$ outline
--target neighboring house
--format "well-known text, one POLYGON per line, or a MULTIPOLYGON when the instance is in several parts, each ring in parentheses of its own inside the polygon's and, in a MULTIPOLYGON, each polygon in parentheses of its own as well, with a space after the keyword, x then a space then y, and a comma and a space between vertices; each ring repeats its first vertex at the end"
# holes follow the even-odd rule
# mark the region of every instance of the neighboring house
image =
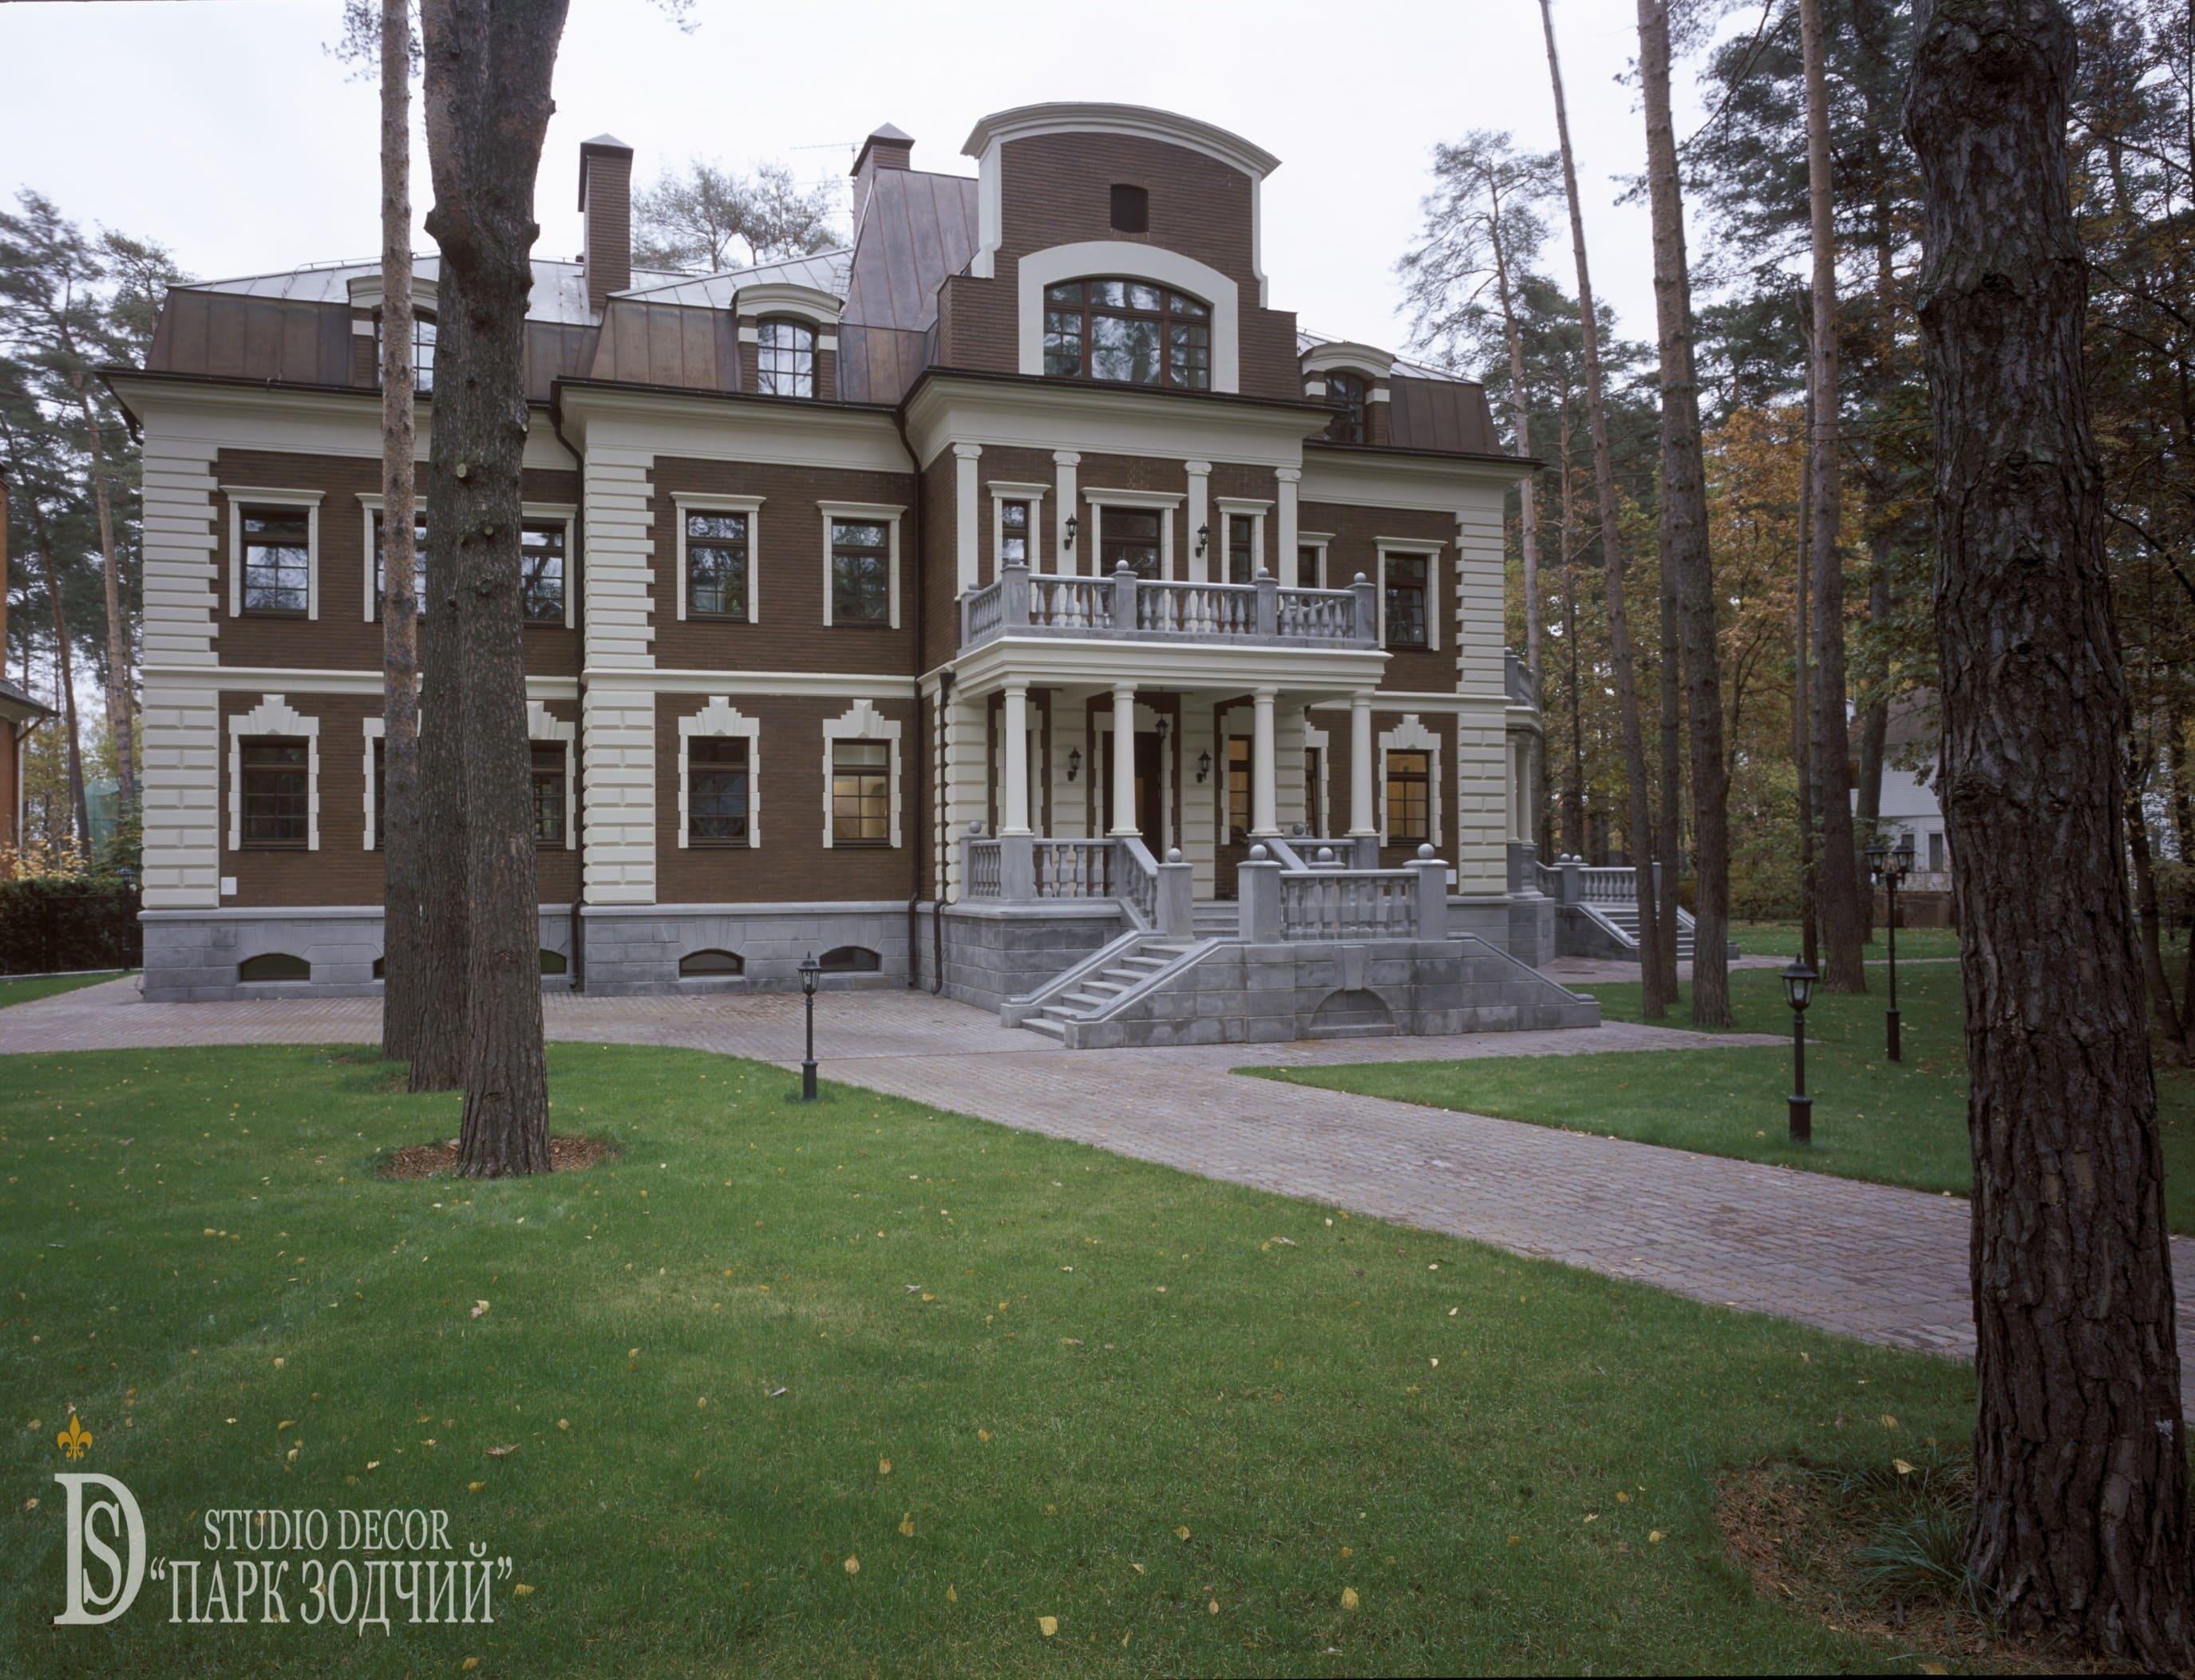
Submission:
MULTIPOLYGON (((0 677, 0 852, 12 851, 20 844, 23 832, 23 789, 22 774, 25 739, 38 724, 55 714, 17 683, 0 677)), ((0 644, 4 644, 5 607, 0 601, 0 644)))
MULTIPOLYGON (((1900 889, 1900 922, 1909 925, 1949 926, 1952 920, 1950 862, 1944 819, 1932 784, 1939 773, 1937 703, 1933 693, 1906 696, 1893 703, 1888 711, 1879 820, 1884 839, 1893 847, 1910 836, 1914 843, 1914 869, 1900 889)), ((1887 902, 1878 889, 1878 918, 1887 913, 1887 902)))
MULTIPOLYGON (((1139 107, 1062 103, 985 117, 966 141, 973 177, 914 170, 909 137, 883 127, 858 152, 850 248, 706 277, 636 273, 630 263, 631 150, 606 135, 580 147, 581 259, 538 262, 527 340, 526 606, 544 972, 593 992, 677 992, 792 984, 808 952, 836 975, 939 982, 951 994, 998 1004, 1041 988, 1080 956, 1153 941, 1126 982, 1043 1016, 1072 1040, 1214 958, 1186 935, 1273 929, 1277 941, 1485 935, 1486 987, 1478 1014, 1435 968, 1302 969, 1298 1027, 1336 996, 1324 1026, 1551 1023, 1577 1002, 1507 960, 1551 954, 1554 915, 1510 854, 1530 813, 1537 712, 1509 683, 1502 637, 1504 492, 1527 467, 1501 451, 1481 388, 1369 347, 1307 336, 1270 296, 1259 250, 1259 187, 1277 160, 1207 123, 1139 107), (1428 847, 1442 865, 1438 904, 1409 869, 1428 847)), ((367 262, 175 288, 145 369, 109 376, 145 434, 147 995, 255 995, 262 986, 370 991, 380 949, 376 791, 379 747, 377 269, 367 262)), ((416 274, 422 452, 431 419, 436 261, 416 274)))

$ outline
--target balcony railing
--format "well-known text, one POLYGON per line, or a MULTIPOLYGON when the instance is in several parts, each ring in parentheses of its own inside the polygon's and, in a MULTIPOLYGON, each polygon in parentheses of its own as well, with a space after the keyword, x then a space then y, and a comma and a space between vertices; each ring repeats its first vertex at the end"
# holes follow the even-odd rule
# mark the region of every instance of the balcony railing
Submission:
POLYGON ((1268 573, 1245 585, 1144 579, 1123 567, 1107 578, 1032 573, 1024 566, 1007 565, 992 584, 961 595, 961 645, 970 648, 1004 635, 1153 641, 1245 642, 1271 645, 1373 648, 1378 644, 1374 586, 1361 576, 1350 590, 1284 589, 1268 573))

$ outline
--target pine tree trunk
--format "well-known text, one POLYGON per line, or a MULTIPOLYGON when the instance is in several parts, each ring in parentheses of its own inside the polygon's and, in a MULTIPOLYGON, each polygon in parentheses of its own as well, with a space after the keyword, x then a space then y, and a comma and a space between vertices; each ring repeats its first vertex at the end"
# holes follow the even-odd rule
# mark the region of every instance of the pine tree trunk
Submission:
POLYGON ((1619 508, 1606 420, 1596 312, 1550 0, 1541 0, 1576 271, 1589 434, 1593 447, 1614 680, 1617 693, 1628 796, 1628 849, 1633 867, 1642 975, 1642 1015, 1657 1020, 1674 999, 1664 988, 1660 921, 1653 884, 1652 833, 1647 768, 1633 654, 1624 592, 1624 554, 1619 523, 1619 508))
POLYGON ((1639 14, 1659 337, 1662 423, 1661 538, 1665 570, 1673 570, 1678 594, 1692 792, 1695 894, 1691 1013, 1696 1027, 1731 1025, 1726 949, 1728 916, 1728 777, 1725 757, 1715 600, 1709 542, 1688 265, 1670 98, 1670 49, 1668 0, 1639 0, 1639 14))
POLYGON ((130 643, 108 485, 105 472, 102 429, 88 392, 79 382, 76 389, 84 423, 89 477, 101 539, 104 603, 107 618, 105 691, 106 709, 118 766, 119 815, 125 819, 138 803, 134 725, 134 686, 131 676, 130 643))
POLYGON ((409 95, 412 42, 408 0, 383 0, 381 13, 382 332, 383 549, 383 786, 376 819, 384 867, 383 1056, 394 1061, 412 1062, 419 1043, 422 999, 418 723, 419 638, 415 543, 415 431, 409 95))
MULTIPOLYGON (((1541 703, 1542 653, 1535 485, 1529 475, 1519 483, 1520 544, 1526 627, 1526 663, 1535 706, 1541 703)), ((1531 454, 1530 415, 1525 382, 1525 362, 1522 332, 1517 316, 1497 209, 1491 239, 1500 302, 1509 361, 1515 452, 1522 457, 1531 454)))
POLYGON ((1658 951, 1663 996, 1674 1004, 1679 997, 1677 953, 1679 874, 1682 850, 1682 723, 1680 694, 1681 670, 1676 576, 1665 545, 1661 545, 1657 569, 1660 646, 1657 664, 1661 706, 1659 818, 1656 834, 1656 909, 1660 935, 1658 951))
POLYGON ((2055 0, 1936 0, 1920 17, 1904 126, 1922 171, 1924 250, 1919 310, 1934 419, 1939 573, 1935 617, 1943 683, 1942 798, 1952 843, 1962 952, 1973 1179, 1972 1271, 1977 1342, 1976 1504, 1967 1549, 1973 1580, 2018 1632, 2054 1636, 2163 1671, 2195 1668, 2181 1379, 2157 1104, 2124 876, 2123 687, 2103 534, 2105 493, 2087 418, 2082 338, 2086 271, 2069 204, 2065 130, 2077 55, 2074 25, 2055 0))
POLYGON ((532 282, 534 183, 550 112, 551 76, 566 12, 565 0, 423 0, 427 132, 436 200, 427 222, 441 250, 438 358, 429 489, 429 531, 446 534, 453 567, 456 691, 434 688, 437 708, 456 702, 430 739, 454 734, 466 814, 464 841, 467 931, 464 1088, 458 1171, 470 1177, 544 1172, 550 1168, 520 587, 523 452, 530 423, 523 383, 524 321, 532 282))
POLYGON ((62 594, 62 587, 50 528, 37 498, 34 494, 25 496, 37 536, 49 596, 55 642, 59 695, 66 735, 66 749, 76 849, 80 857, 89 860, 90 829, 75 693, 72 653, 62 594))
MULTIPOLYGON (((1793 723, 1800 845, 1801 960, 1809 968, 1819 971, 1819 957, 1814 800, 1815 770, 1811 743, 1810 612, 1812 540, 1812 459, 1802 440, 1795 591, 1795 639, 1793 723)), ((1810 381, 1806 403, 1806 436, 1811 437, 1813 400, 1810 381)))
POLYGON ((1817 911, 1826 957, 1822 984, 1831 992, 1864 992, 1867 988, 1862 948, 1858 865, 1851 806, 1840 511, 1839 409, 1834 182, 1831 170, 1820 0, 1799 0, 1807 107, 1808 170, 1812 252, 1812 386, 1815 392, 1810 452, 1813 464, 1813 624, 1815 664, 1811 729, 1815 764, 1814 796, 1821 840, 1817 878, 1817 911))
POLYGON ((1571 431, 1566 377, 1559 412, 1558 458, 1559 475, 1559 544, 1564 585, 1565 632, 1570 705, 1570 749, 1566 767, 1564 805, 1566 850, 1570 856, 1582 860, 1587 854, 1587 816, 1581 662, 1576 598, 1575 500, 1570 468, 1571 431))

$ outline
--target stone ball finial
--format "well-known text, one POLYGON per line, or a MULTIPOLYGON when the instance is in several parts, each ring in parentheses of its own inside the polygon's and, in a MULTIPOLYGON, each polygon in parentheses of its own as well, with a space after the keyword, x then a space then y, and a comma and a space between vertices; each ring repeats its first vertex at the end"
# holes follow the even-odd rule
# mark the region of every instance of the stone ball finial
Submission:
POLYGON ((1249 861, 1262 863, 1269 860, 1270 854, 1268 848, 1261 843, 1251 846, 1248 854, 1249 861))
POLYGON ((1420 845, 1417 849, 1416 855, 1420 860, 1432 860, 1436 855, 1434 848, 1427 842, 1420 845))
POLYGON ((1322 864, 1332 864, 1335 860, 1335 853, 1332 847, 1320 847, 1316 854, 1316 860, 1322 864))
POLYGON ((1170 864, 1178 864, 1184 861, 1184 853, 1178 846, 1169 848, 1167 855, 1167 861, 1170 864))
POLYGON ((1367 574, 1360 571, 1355 574, 1354 581, 1356 584, 1364 584, 1369 582, 1367 574))

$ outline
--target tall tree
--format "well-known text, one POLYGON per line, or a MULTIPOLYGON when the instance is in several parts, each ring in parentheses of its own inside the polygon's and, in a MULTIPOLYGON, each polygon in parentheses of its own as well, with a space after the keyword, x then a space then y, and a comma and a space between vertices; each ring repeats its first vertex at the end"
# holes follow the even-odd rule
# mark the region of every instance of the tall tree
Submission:
POLYGON ((1678 593, 1691 773, 1696 898, 1692 968, 1692 1017, 1696 1026, 1719 1027, 1731 1024, 1725 943, 1729 893, 1728 781, 1725 756, 1715 592, 1710 550, 1697 382, 1694 361, 1690 275, 1670 96, 1671 38, 1668 0, 1639 0, 1638 10, 1660 355, 1662 469, 1659 517, 1663 572, 1673 576, 1678 593))
POLYGON ((1624 594, 1624 557, 1614 466, 1610 448, 1596 314, 1551 0, 1540 0, 1557 123, 1559 155, 1576 262, 1588 428, 1593 443, 1614 682, 1617 691, 1628 800, 1628 848, 1636 876, 1635 890, 1642 970, 1642 1011, 1650 1020, 1662 1015, 1674 998, 1664 987, 1660 918, 1654 889, 1653 834, 1636 675, 1624 594))
POLYGON ((61 547, 55 540, 54 522, 41 490, 50 495, 51 476, 37 473, 33 464, 37 429, 35 415, 25 424, 22 411, 33 406, 20 399, 12 402, 0 401, 0 449, 4 449, 8 476, 20 491, 10 503, 20 503, 40 560, 53 624, 56 689, 66 739, 68 788, 74 841, 79 854, 88 858, 90 846, 89 805, 75 690, 73 647, 66 606, 61 547))
POLYGON ((745 175, 695 158, 683 173, 669 172, 634 196, 634 261, 637 266, 684 271, 713 272, 826 250, 843 244, 844 235, 838 222, 838 187, 832 182, 803 190, 786 164, 760 162, 745 175))
POLYGON ((2065 133, 2077 54, 2072 22, 2055 0, 1937 0, 1921 9, 1904 124, 1923 171, 1926 260, 1918 293, 1936 440, 1937 627, 1942 679, 1942 790, 1957 865, 1973 1159, 1973 1285, 1977 1335, 1976 1499, 1967 1554, 1971 1576, 2016 1630, 2058 1636, 2161 1671, 2195 1669, 2182 1396, 2157 1104, 2124 876, 2123 734, 2128 715, 2103 534, 2105 496, 2084 395, 2084 257, 2071 216, 2065 133))
POLYGON ((551 80, 567 0, 423 0, 424 111, 435 200, 425 224, 440 247, 438 357, 429 492, 429 576, 437 585, 429 616, 450 620, 450 632, 429 638, 429 686, 442 723, 426 739, 453 745, 427 756, 424 772, 456 773, 429 797, 462 808, 464 899, 464 1096, 458 1170, 469 1177, 533 1173, 550 1168, 539 963, 538 905, 528 766, 521 591, 522 463, 530 421, 523 381, 524 321, 533 281, 533 191, 551 101, 551 80))
POLYGON ((1846 722, 1843 576, 1841 538, 1835 201, 1820 0, 1798 0, 1806 89, 1808 175, 1812 252, 1812 330, 1810 383, 1816 394, 1812 417, 1814 679, 1811 725, 1815 798, 1822 844, 1817 867, 1817 911, 1825 951, 1824 985, 1832 991, 1865 992, 1857 852, 1850 802, 1849 738, 1846 722))
POLYGON ((377 32, 381 132, 383 479, 383 785, 377 814, 384 866, 383 1056, 409 1063, 418 1050, 425 994, 422 964, 419 793, 418 607, 415 527, 415 377, 410 175, 410 80, 418 58, 408 0, 381 0, 377 32))

